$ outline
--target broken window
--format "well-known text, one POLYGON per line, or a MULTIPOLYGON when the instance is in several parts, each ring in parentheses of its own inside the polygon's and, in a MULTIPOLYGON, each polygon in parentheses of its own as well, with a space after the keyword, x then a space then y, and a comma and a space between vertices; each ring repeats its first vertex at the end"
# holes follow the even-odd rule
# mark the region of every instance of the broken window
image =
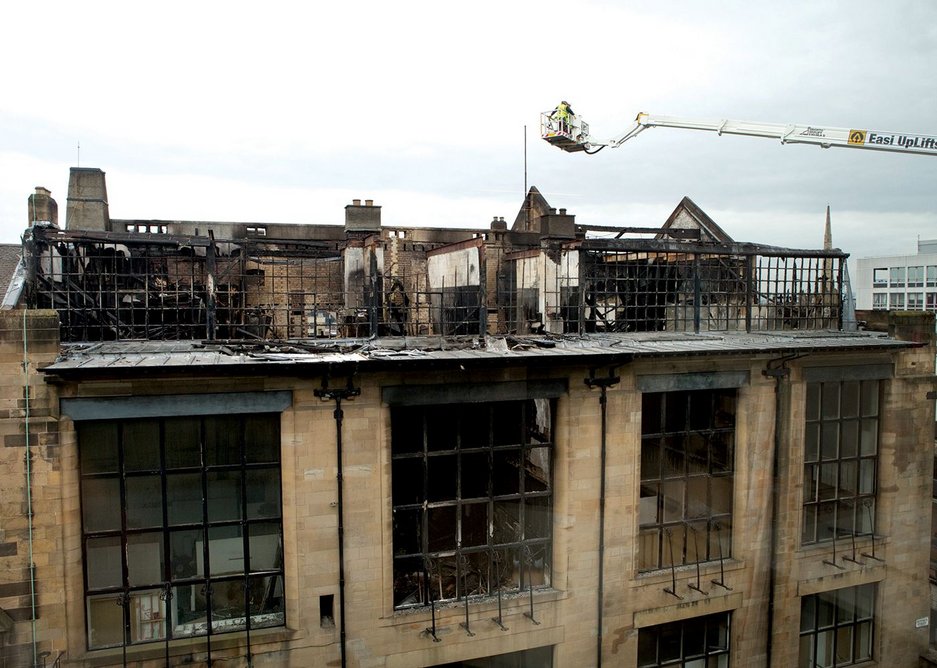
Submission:
POLYGON ((639 570, 644 571, 729 557, 731 541, 736 394, 736 389, 717 389, 667 392, 647 392, 643 394, 642 409, 641 483, 639 509, 639 570))
POLYGON ((638 657, 637 664, 639 668, 649 668, 661 666, 671 666, 675 668, 728 668, 730 661, 729 633, 731 613, 726 612, 641 628, 638 633, 638 657))
POLYGON ((874 583, 830 591, 803 597, 801 603, 800 648, 798 665, 805 668, 817 666, 848 666, 872 660, 874 610, 876 592, 874 583))
POLYGON ((850 380, 807 383, 804 467, 804 515, 802 539, 804 543, 827 541, 851 536, 872 534, 874 530, 880 384, 878 380, 850 380))
POLYGON ((550 585, 552 526, 552 400, 545 399, 515 401, 396 407, 392 409, 392 467, 394 582, 394 607, 400 608, 430 604, 430 600, 451 600, 550 585))
POLYGON ((95 649, 178 638, 283 625, 285 621, 279 455, 279 414, 268 413, 239 416, 217 416, 78 422, 88 648, 95 649))

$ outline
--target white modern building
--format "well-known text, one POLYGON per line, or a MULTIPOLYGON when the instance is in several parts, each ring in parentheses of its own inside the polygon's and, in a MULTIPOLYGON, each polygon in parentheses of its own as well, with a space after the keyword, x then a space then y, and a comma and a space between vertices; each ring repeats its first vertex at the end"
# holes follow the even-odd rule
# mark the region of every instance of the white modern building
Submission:
POLYGON ((853 283, 858 310, 876 309, 937 311, 937 240, 918 240, 916 254, 863 258, 857 259, 853 283))

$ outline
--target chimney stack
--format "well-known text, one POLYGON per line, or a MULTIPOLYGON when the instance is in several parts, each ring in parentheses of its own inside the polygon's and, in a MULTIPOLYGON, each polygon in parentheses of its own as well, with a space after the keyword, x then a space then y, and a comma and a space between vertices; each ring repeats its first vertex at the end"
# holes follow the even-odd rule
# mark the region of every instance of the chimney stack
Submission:
POLYGON ((66 229, 79 230, 109 231, 109 213, 106 188, 105 173, 97 168, 83 168, 73 167, 70 171, 67 202, 66 219, 66 229))
POLYGON ((365 236, 369 234, 379 233, 381 229, 381 207, 373 205, 373 200, 367 199, 362 207, 361 199, 353 199, 352 204, 345 206, 345 228, 346 236, 365 236))
POLYGON ((58 220, 57 203, 51 196, 51 191, 43 187, 35 187, 35 193, 29 196, 28 201, 28 226, 32 226, 38 223, 49 223, 58 228, 58 220))

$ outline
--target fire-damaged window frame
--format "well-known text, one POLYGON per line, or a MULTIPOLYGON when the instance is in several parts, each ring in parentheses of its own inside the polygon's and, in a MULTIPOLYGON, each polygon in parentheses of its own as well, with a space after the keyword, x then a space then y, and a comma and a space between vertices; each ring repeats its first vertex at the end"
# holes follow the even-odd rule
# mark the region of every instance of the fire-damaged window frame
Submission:
POLYGON ((280 414, 291 402, 290 391, 137 397, 62 399, 62 413, 76 421, 81 487, 84 610, 88 650, 169 642, 183 638, 210 637, 223 633, 282 626, 286 623, 285 576, 283 549, 280 414), (112 628, 103 638, 95 634, 108 619, 112 628), (185 619, 179 603, 188 604, 195 617, 185 619), (152 544, 158 544, 159 556, 152 555, 152 544), (222 548, 225 558, 212 553, 222 548), (111 520, 100 520, 102 512, 111 520))
POLYGON ((725 371, 709 373, 668 374, 638 376, 637 389, 642 392, 639 511, 636 571, 642 572, 723 559, 731 556, 735 479, 736 423, 739 412, 739 388, 748 383, 748 371, 725 371))
POLYGON ((440 601, 485 600, 500 593, 551 587, 552 567, 553 469, 555 457, 556 400, 567 392, 566 379, 469 385, 396 386, 383 388, 383 402, 389 406, 391 419, 391 487, 393 562, 393 585, 390 594, 393 610, 423 607, 440 601), (517 526, 502 533, 495 519, 499 511, 516 513, 517 526), (480 524, 469 519, 472 510, 485 512, 480 524), (446 534, 432 531, 434 520, 447 526, 446 534), (527 515, 536 508, 540 519, 533 520, 527 515), (478 472, 484 473, 484 482, 471 479, 478 472), (530 481, 537 481, 537 490, 526 488, 530 481))
POLYGON ((801 543, 807 545, 875 535, 877 497, 880 417, 885 383, 892 375, 892 364, 873 362, 862 366, 812 367, 804 369, 805 393, 804 407, 803 504, 801 543))

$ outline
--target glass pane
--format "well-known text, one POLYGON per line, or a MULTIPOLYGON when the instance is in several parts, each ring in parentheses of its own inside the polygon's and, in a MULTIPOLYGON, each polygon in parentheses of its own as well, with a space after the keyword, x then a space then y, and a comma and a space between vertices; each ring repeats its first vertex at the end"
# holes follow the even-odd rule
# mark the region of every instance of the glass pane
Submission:
POLYGON ((440 406, 435 406, 431 409, 425 409, 427 450, 431 452, 435 451, 454 450, 456 446, 456 431, 453 427, 456 423, 457 418, 454 407, 440 406))
MULTIPOLYGON (((209 546, 209 575, 214 577, 244 572, 244 543, 241 525, 213 527, 208 528, 209 546)), ((200 560, 202 553, 199 545, 197 556, 200 560)))
POLYGON ((836 592, 836 619, 838 624, 850 623, 854 621, 856 609, 856 588, 851 587, 841 589, 836 592))
POLYGON ((394 560, 394 607, 401 607, 420 604, 425 600, 425 584, 422 560, 419 556, 394 560))
POLYGON ((835 520, 836 502, 821 503, 817 506, 816 519, 817 524, 816 533, 816 540, 820 541, 829 540, 833 538, 835 527, 835 520))
POLYGON ((161 467, 159 441, 160 435, 159 422, 155 420, 136 420, 127 422, 122 425, 122 440, 125 471, 157 470, 161 467))
POLYGON ((165 581, 163 541, 162 532, 149 532, 141 534, 132 534, 127 537, 128 580, 130 587, 150 585, 156 585, 165 581))
POLYGON ((808 505, 804 507, 802 534, 802 541, 806 543, 814 542, 818 539, 815 534, 816 526, 816 506, 812 505, 808 505))
POLYGON ((224 472, 210 472, 206 474, 208 494, 208 518, 210 522, 215 522, 242 519, 241 497, 241 478, 239 472, 224 472))
POLYGON ((661 626, 659 638, 659 659, 662 663, 679 659, 681 651, 681 636, 679 624, 667 624, 661 626))
POLYGON ((95 649, 122 645, 124 640, 124 627, 123 608, 117 604, 118 600, 117 596, 108 593, 108 595, 90 596, 86 598, 89 636, 88 643, 90 649, 95 649))
POLYGON ((805 503, 814 502, 818 499, 819 467, 817 464, 806 464, 804 472, 804 487, 803 494, 805 503))
POLYGON ((711 492, 711 510, 713 515, 723 514, 727 514, 732 511, 733 479, 731 476, 719 476, 710 478, 711 492))
POLYGON ((663 403, 665 413, 664 418, 665 430, 669 433, 681 432, 686 430, 687 393, 682 392, 667 393, 663 403))
POLYGON ((839 539, 853 535, 856 527, 855 518, 855 504, 853 500, 840 500, 837 504, 837 517, 836 521, 837 531, 837 539, 839 539))
POLYGON ((431 508, 427 511, 428 517, 428 552, 448 551, 456 549, 456 530, 457 526, 456 517, 457 506, 446 506, 442 507, 431 508))
POLYGON ((456 499, 457 495, 456 485, 457 481, 457 456, 452 454, 427 457, 427 463, 428 501, 447 501, 456 499))
POLYGON ((395 505, 403 505, 420 503, 424 500, 423 493, 423 458, 414 458, 392 459, 392 486, 393 501, 395 505))
POLYGON ((805 462, 812 462, 817 461, 819 451, 820 423, 808 423, 805 427, 805 462))
POLYGON ((255 463, 278 462, 280 458, 280 414, 255 414, 244 416, 244 424, 245 458, 248 463, 255 463))
POLYGON ((706 618, 691 618, 683 622, 683 657, 687 659, 700 656, 704 654, 706 642, 706 618))
POLYGON ((158 589, 132 592, 130 596, 130 639, 132 643, 143 642, 149 642, 165 638, 166 630, 166 619, 165 602, 161 596, 162 590, 158 589))
POLYGON ((207 466, 220 465, 233 465, 241 462, 240 439, 241 420, 227 416, 209 416, 204 419, 205 449, 205 460, 207 466))
POLYGON ((816 626, 816 618, 815 614, 816 600, 814 596, 806 596, 801 599, 801 616, 800 631, 805 632, 815 630, 816 626))
POLYGON ((659 479, 661 475, 660 467, 661 463, 660 449, 661 445, 660 439, 656 437, 642 439, 641 452, 641 480, 652 480, 659 479))
POLYGON ((821 424, 821 458, 825 460, 834 459, 838 456, 839 426, 839 422, 825 422, 821 424))
POLYGON ((872 618, 874 611, 875 584, 867 584, 856 587, 856 617, 863 620, 872 618))
POLYGON ((513 543, 521 540, 520 515, 520 501, 500 501, 493 504, 494 510, 492 537, 493 544, 513 543))
POLYGON ((708 495, 709 482, 707 477, 698 476, 689 478, 686 483, 687 488, 686 509, 686 518, 690 519, 706 517, 710 516, 710 509, 708 495))
POLYGON ((685 474, 685 459, 684 446, 682 440, 678 437, 664 439, 663 468, 663 473, 664 477, 683 477, 685 474))
POLYGON ((461 547, 472 547, 487 545, 488 522, 487 513, 488 503, 475 503, 473 504, 465 504, 461 506, 461 547))
POLYGON ((285 624, 285 601, 282 576, 276 575, 253 577, 249 579, 251 628, 261 628, 285 624))
POLYGON ((122 576, 121 541, 119 535, 100 538, 88 538, 86 544, 86 558, 85 562, 89 590, 122 586, 122 576))
POLYGON ((855 662, 872 659, 872 622, 868 621, 857 624, 855 636, 854 658, 855 662))
POLYGON ((798 668, 814 668, 813 644, 814 636, 812 635, 809 635, 800 637, 800 648, 799 653, 798 668))
POLYGON ((550 490, 550 462, 551 450, 547 447, 541 447, 539 448, 532 448, 526 451, 524 466, 524 488, 525 492, 537 492, 550 490))
POLYGON ((820 413, 820 383, 807 383, 805 410, 806 419, 811 421, 819 419, 820 413))
POLYGON ((653 627, 648 629, 640 629, 638 633, 638 656, 637 660, 638 668, 653 667, 658 665, 657 658, 657 633, 653 627))
POLYGON ((521 445, 524 441, 524 429, 523 410, 524 402, 500 402, 492 405, 492 422, 493 442, 494 446, 503 445, 521 445))
POLYGON ((842 389, 842 418, 849 418, 857 417, 859 413, 859 391, 860 385, 859 381, 844 381, 842 389))
POLYGON ((202 529, 192 529, 188 530, 170 532, 170 563, 173 580, 185 579, 205 575, 201 567, 203 563, 203 555, 201 551, 204 539, 202 529))
POLYGON ((686 563, 684 559, 685 537, 685 527, 681 526, 667 527, 664 532, 663 558, 662 565, 666 567, 673 565, 679 565, 686 563))
POLYGON ((84 532, 93 532, 111 530, 117 530, 121 529, 120 502, 120 484, 117 478, 93 479, 85 478, 81 482, 81 497, 84 532))
POLYGON ((860 459, 859 478, 859 492, 862 494, 874 494, 875 471, 876 459, 860 459))
POLYGON ((858 491, 858 462, 854 459, 840 462, 839 482, 840 496, 854 496, 858 491))
POLYGON ((715 473, 732 471, 734 467, 734 434, 730 432, 719 432, 712 435, 710 443, 711 451, 710 451, 712 471, 715 473))
POLYGON ((550 497, 535 497, 533 498, 527 498, 525 502, 525 539, 544 538, 549 538, 551 534, 552 518, 552 514, 550 510, 550 497))
POLYGON ((644 393, 642 396, 642 412, 641 429, 642 435, 653 434, 661 433, 661 422, 663 393, 644 393))
POLYGON ((198 467, 201 463, 201 458, 199 446, 200 440, 200 421, 196 418, 171 418, 164 421, 166 460, 166 468, 198 467))
POLYGON ((876 418, 862 419, 861 445, 860 450, 860 455, 873 455, 877 453, 878 430, 878 421, 876 418))
POLYGON ((207 633, 207 615, 208 599, 205 584, 182 585, 173 588, 171 605, 173 626, 172 633, 174 637, 183 637, 197 635, 203 635, 207 633))
POLYGON ((194 523, 202 523, 203 518, 201 474, 196 473, 186 473, 182 474, 168 474, 166 479, 167 485, 167 507, 169 524, 174 525, 194 523))
POLYGON ((492 474, 494 495, 513 495, 520 493, 520 464, 521 450, 510 450, 493 451, 493 467, 492 474))
POLYGON ((278 518, 280 514, 280 481, 279 468, 247 470, 246 475, 247 519, 255 519, 278 518))
POLYGON ((666 522, 678 521, 683 519, 683 504, 685 480, 676 480, 662 483, 661 487, 663 498, 663 521, 666 522))
POLYGON ((862 383, 861 394, 861 411, 863 416, 878 416, 879 386, 879 381, 866 381, 862 383))
POLYGON ((76 422, 76 429, 78 434, 81 474, 98 473, 116 473, 118 469, 117 424, 108 422, 76 422))
POLYGON ((489 469, 488 452, 461 453, 461 499, 483 498, 488 496, 489 469))
POLYGON ((843 665, 852 663, 853 637, 853 626, 840 627, 836 631, 836 659, 837 665, 843 665))
POLYGON ((859 436, 859 420, 849 420, 843 422, 841 428, 840 457, 845 458, 854 457, 858 454, 859 436))
POLYGON ((211 599, 211 624, 212 632, 226 632, 246 628, 246 614, 245 581, 241 579, 217 582, 212 582, 211 599))
POLYGON ((824 420, 836 419, 840 417, 840 388, 839 383, 831 382, 823 383, 822 390, 822 396, 821 415, 824 420))
POLYGON ((127 527, 132 529, 137 528, 158 527, 163 525, 162 485, 160 475, 127 477, 125 483, 127 505, 126 509, 127 527))
POLYGON ((836 499, 837 486, 838 464, 835 462, 820 465, 820 477, 818 487, 818 498, 821 500, 836 499))
POLYGON ((459 434, 460 448, 465 449, 488 447, 490 438, 489 429, 489 406, 482 404, 466 404, 461 407, 459 427, 459 434))
POLYGON ((279 524, 269 523, 249 524, 250 571, 275 570, 282 567, 282 545, 281 528, 279 524))
POLYGON ((639 511, 639 525, 646 525, 658 523, 658 503, 659 499, 658 492, 658 484, 643 484, 640 488, 639 511))
POLYGON ((686 563, 693 563, 706 561, 708 557, 707 552, 708 539, 706 522, 696 522, 688 525, 687 530, 686 563))
POLYGON ((687 470, 689 475, 709 473, 709 463, 708 459, 709 451, 709 441, 708 437, 702 434, 697 433, 693 434, 689 434, 686 440, 686 446, 687 470))
POLYGON ((639 536, 638 569, 642 571, 651 570, 658 568, 660 564, 660 530, 655 528, 640 531, 639 536))
POLYGON ((399 454, 423 452, 423 407, 394 407, 391 412, 392 426, 392 454, 399 454))

